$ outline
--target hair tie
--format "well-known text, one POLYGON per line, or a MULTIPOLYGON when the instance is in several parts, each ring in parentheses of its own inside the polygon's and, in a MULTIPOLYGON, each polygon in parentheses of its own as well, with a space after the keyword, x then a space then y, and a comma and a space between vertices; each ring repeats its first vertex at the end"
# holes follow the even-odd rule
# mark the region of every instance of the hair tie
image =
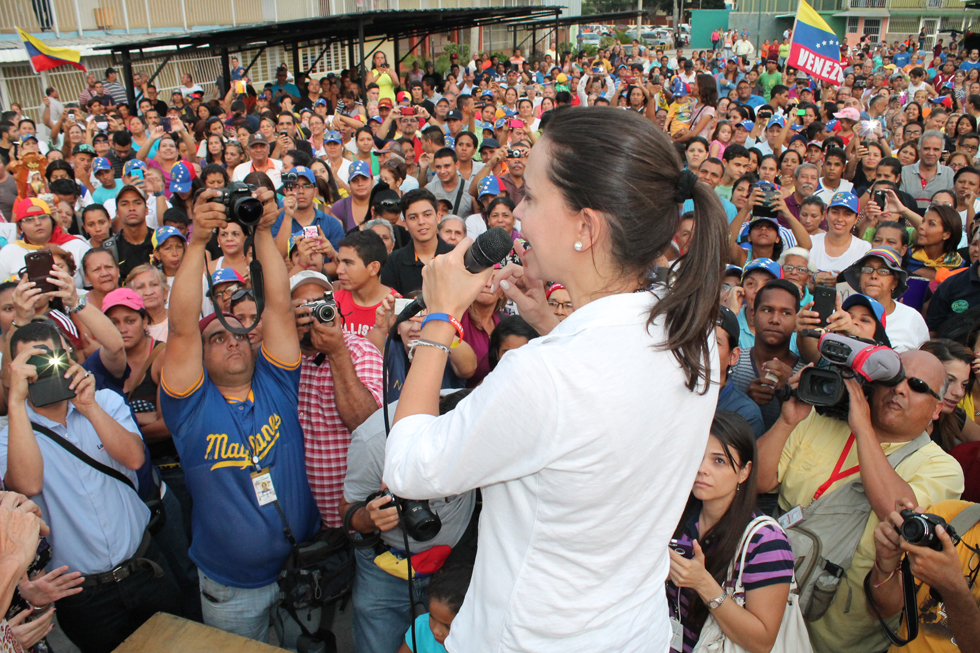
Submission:
POLYGON ((693 197, 693 190, 694 186, 699 180, 697 175, 688 169, 681 172, 675 193, 675 201, 678 203, 683 203, 693 197))

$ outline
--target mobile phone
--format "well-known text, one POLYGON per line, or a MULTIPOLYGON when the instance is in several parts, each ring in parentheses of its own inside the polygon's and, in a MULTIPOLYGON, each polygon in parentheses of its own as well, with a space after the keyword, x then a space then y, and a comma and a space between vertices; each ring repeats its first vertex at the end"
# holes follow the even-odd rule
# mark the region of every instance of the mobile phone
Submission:
POLYGON ((517 129, 524 128, 525 124, 523 120, 519 119, 514 119, 510 121, 510 128, 517 129))
POLYGON ((76 117, 74 113, 69 112, 67 115, 67 120, 70 122, 74 122, 76 121, 76 117))
POLYGON ((594 74, 601 74, 603 71, 604 70, 600 67, 593 67, 593 69, 592 70, 594 74))
POLYGON ((874 190, 872 200, 877 204, 882 211, 884 210, 886 205, 887 201, 886 191, 882 190, 874 190))
POLYGON ((29 395, 34 406, 44 406, 73 398, 77 395, 70 387, 72 380, 64 378, 64 374, 73 361, 63 349, 58 348, 53 351, 42 345, 37 347, 43 350, 43 354, 36 354, 28 358, 27 363, 36 367, 37 379, 28 386, 29 395))
POLYGON ((797 109, 796 114, 798 116, 805 116, 806 111, 804 110, 806 109, 797 109))
POLYGON ((131 172, 130 176, 137 179, 144 180, 144 172, 142 168, 136 167, 131 172))
POLYGON ((172 131, 172 123, 170 117, 161 117, 161 125, 166 132, 172 131))
POLYGON ((418 113, 415 107, 401 107, 400 111, 400 115, 405 117, 410 116, 414 116, 418 113))
POLYGON ((50 251, 44 250, 28 253, 25 257, 25 264, 28 276, 28 280, 34 282, 37 288, 40 288, 42 293, 50 292, 58 290, 57 286, 47 280, 55 264, 53 255, 50 251))
POLYGON ((670 539, 669 548, 679 554, 683 557, 689 559, 694 559, 694 554, 693 545, 686 542, 682 542, 676 539, 670 539))
POLYGON ((818 285, 814 287, 813 294, 814 299, 813 303, 812 310, 818 313, 820 320, 819 327, 824 328, 827 326, 830 317, 836 309, 837 290, 833 287, 818 285))
POLYGON ((661 76, 656 74, 652 76, 650 81, 652 85, 657 85, 661 84, 661 76))
POLYGON ((303 237, 306 239, 317 239, 319 235, 318 230, 316 226, 307 226, 303 228, 303 237))
POLYGON ((409 303, 414 300, 407 298, 396 298, 394 301, 394 312, 397 316, 402 312, 409 303))

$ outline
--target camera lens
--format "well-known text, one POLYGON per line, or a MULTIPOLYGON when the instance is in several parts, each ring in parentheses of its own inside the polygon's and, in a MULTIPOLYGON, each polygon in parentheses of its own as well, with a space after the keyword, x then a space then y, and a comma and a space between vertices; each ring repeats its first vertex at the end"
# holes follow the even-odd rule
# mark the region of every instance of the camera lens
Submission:
POLYGON ((237 198, 234 202, 231 208, 231 213, 235 219, 244 225, 252 226, 258 223, 261 218, 263 212, 263 208, 260 202, 251 196, 237 198))
POLYGON ((402 505, 405 529, 412 538, 420 542, 430 541, 441 531, 441 521, 438 515, 432 512, 427 501, 405 500, 402 505))
POLYGON ((925 526, 920 518, 914 517, 904 521, 901 528, 901 535, 909 544, 915 544, 921 541, 926 536, 927 531, 925 526))
POLYGON ((814 394, 825 397, 833 397, 836 391, 836 385, 832 379, 818 379, 813 385, 812 390, 814 394))
POLYGON ((330 303, 321 302, 311 311, 314 318, 323 323, 333 322, 336 318, 336 306, 330 303))

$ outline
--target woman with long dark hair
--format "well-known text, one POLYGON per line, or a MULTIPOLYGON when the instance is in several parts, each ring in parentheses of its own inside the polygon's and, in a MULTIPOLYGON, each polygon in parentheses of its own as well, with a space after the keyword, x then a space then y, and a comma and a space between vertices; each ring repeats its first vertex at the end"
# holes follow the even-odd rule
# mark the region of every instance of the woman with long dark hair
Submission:
POLYGON ((716 405, 718 372, 708 340, 717 319, 727 222, 717 194, 681 166, 670 139, 647 118, 607 106, 557 111, 527 160, 524 198, 517 210, 528 245, 515 244, 524 266, 506 265, 494 278, 531 326, 547 336, 509 353, 475 390, 451 412, 438 418, 439 387, 459 319, 485 287, 492 270, 470 275, 462 264, 470 240, 425 265, 423 295, 429 310, 388 439, 384 480, 394 494, 420 499, 484 488, 478 556, 468 595, 447 641, 451 650, 508 648, 519 638, 521 649, 540 651, 593 650, 637 651, 666 650, 670 637, 663 583, 668 571, 667 544, 688 497, 716 405), (649 277, 669 246, 681 220, 677 204, 693 199, 695 228, 684 262, 698 275, 679 275, 667 291, 651 292, 649 277), (545 298, 545 278, 564 285, 576 310, 559 325, 545 298), (507 428, 500 429, 500 414, 508 414, 507 428), (657 410, 644 409, 657 396, 657 410))
POLYGON ((947 452, 961 442, 980 440, 980 425, 974 421, 974 415, 968 415, 960 403, 966 397, 971 395, 976 380, 972 370, 975 359, 974 352, 969 348, 957 342, 943 338, 928 340, 918 348, 933 354, 942 362, 946 371, 946 390, 943 398, 941 414, 932 423, 931 439, 947 452))
POLYGON ((705 74, 698 74, 690 92, 697 97, 697 103, 693 111, 689 129, 680 131, 673 135, 673 141, 678 142, 685 142, 696 136, 700 136, 707 139, 711 136, 711 129, 715 116, 718 97, 717 83, 712 76, 705 74))
MULTIPOLYGON (((742 416, 727 411, 718 411, 714 416, 707 444, 689 500, 674 535, 677 544, 670 547, 670 579, 666 593, 671 614, 684 628, 681 648, 672 647, 672 651, 689 653, 696 644, 709 612, 729 640, 749 650, 770 650, 778 635, 793 576, 794 558, 786 535, 775 525, 765 525, 748 542, 743 581, 746 590, 744 607, 729 599, 724 585, 729 579, 729 569, 739 552, 739 545, 747 527, 756 516, 756 443, 752 428, 742 416)), ((735 576, 740 572, 740 561, 735 561, 735 576)))

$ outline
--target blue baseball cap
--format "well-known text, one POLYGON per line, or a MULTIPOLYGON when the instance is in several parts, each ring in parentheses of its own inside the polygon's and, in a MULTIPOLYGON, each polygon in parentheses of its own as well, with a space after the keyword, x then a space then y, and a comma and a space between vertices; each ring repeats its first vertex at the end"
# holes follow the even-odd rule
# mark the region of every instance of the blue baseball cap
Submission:
POLYGON ((141 169, 146 170, 147 168, 146 164, 142 161, 138 159, 133 159, 128 161, 124 164, 123 171, 124 175, 131 175, 132 171, 137 168, 141 169))
POLYGON ((746 120, 738 123, 736 126, 742 128, 747 131, 751 132, 754 128, 755 124, 753 121, 746 120))
POLYGON ((38 138, 33 134, 25 134, 20 137, 20 142, 21 146, 30 140, 34 140, 37 144, 39 142, 38 138))
POLYGON ((773 116, 769 121, 767 125, 766 130, 776 125, 778 125, 780 128, 785 127, 785 120, 780 116, 773 116))
POLYGON ((223 283, 233 282, 237 282, 245 285, 245 281, 238 272, 231 268, 221 268, 212 273, 212 284, 216 286, 223 283))
POLYGON ((303 166, 295 166, 290 172, 300 175, 307 179, 311 184, 316 185, 316 180, 315 175, 311 169, 303 166))
POLYGON ((827 131, 831 131, 835 129, 839 123, 839 121, 837 120, 831 120, 826 123, 826 127, 827 131))
POLYGON ((445 147, 452 148, 456 147, 455 146, 455 140, 456 139, 451 136, 445 136, 445 147))
POLYGON ((351 180, 358 176, 362 176, 371 179, 374 177, 371 173, 371 167, 369 163, 365 161, 354 161, 349 169, 348 179, 351 180))
POLYGON ((497 196, 500 192, 500 184, 498 178, 493 175, 489 175, 481 180, 478 185, 478 199, 481 199, 485 196, 490 195, 497 196))
POLYGON ((762 270, 771 274, 777 279, 782 279, 782 270, 778 263, 768 258, 760 258, 753 260, 743 268, 742 277, 743 281, 752 271, 758 270, 762 270))
POLYGON ((494 97, 493 91, 489 89, 485 89, 487 90, 484 90, 481 96, 482 97, 494 97))
POLYGON ((327 101, 325 99, 321 98, 319 99, 318 99, 314 105, 315 106, 325 106, 327 105, 327 101))
POLYGON ((845 310, 855 305, 863 305, 873 312, 880 323, 884 325, 886 321, 886 314, 883 305, 876 300, 863 294, 855 293, 848 296, 842 303, 842 309, 845 310))
POLYGON ((380 124, 384 122, 384 119, 379 115, 377 116, 373 116, 368 120, 371 121, 376 122, 380 124))
POLYGON ((329 131, 326 135, 324 139, 324 144, 331 143, 343 144, 342 135, 337 131, 329 131))
POLYGON ((171 193, 186 193, 190 191, 194 175, 193 169, 182 161, 174 165, 171 170, 171 177, 169 186, 171 193))
POLYGON ((176 228, 172 226, 164 226, 155 230, 152 237, 153 248, 156 249, 171 237, 177 237, 186 243, 186 239, 182 233, 176 228))
POLYGON ((494 125, 495 129, 499 130, 500 129, 504 127, 506 123, 506 118, 500 118, 495 121, 494 125))
POLYGON ((677 97, 684 97, 689 94, 690 88, 688 84, 687 84, 678 76, 674 80, 671 85, 671 93, 677 97))
POLYGON ((105 157, 96 157, 93 162, 92 168, 93 172, 97 172, 107 170, 112 170, 112 165, 110 161, 105 157))
POLYGON ((857 214, 859 210, 858 198, 852 193, 844 191, 835 194, 832 198, 827 209, 839 206, 845 207, 857 214))

